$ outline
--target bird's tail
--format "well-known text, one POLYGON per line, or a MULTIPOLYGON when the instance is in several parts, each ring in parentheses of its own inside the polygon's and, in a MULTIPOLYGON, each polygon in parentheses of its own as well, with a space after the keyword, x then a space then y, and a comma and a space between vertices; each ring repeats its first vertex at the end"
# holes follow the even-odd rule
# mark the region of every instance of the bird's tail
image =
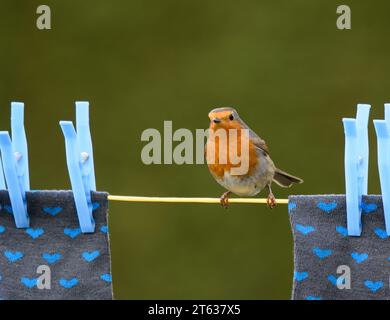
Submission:
POLYGON ((287 188, 291 186, 294 183, 303 183, 303 180, 295 176, 289 174, 281 170, 277 169, 276 168, 274 176, 273 181, 279 185, 279 186, 287 188))

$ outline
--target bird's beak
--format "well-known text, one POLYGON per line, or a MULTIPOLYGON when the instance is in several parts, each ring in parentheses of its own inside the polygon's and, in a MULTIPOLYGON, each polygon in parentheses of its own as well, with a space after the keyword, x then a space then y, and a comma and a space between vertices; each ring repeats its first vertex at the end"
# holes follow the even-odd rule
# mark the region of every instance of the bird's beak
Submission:
POLYGON ((218 118, 214 118, 213 121, 213 122, 218 124, 219 123, 222 121, 218 118))

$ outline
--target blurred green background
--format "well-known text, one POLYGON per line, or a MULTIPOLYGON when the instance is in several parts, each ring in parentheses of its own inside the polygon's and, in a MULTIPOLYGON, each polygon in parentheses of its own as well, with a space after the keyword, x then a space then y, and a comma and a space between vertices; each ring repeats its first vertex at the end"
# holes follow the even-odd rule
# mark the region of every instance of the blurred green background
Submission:
MULTIPOLYGON (((33 189, 68 189, 70 185, 65 161, 64 144, 58 120, 74 120, 74 100, 89 100, 91 104, 91 121, 98 188, 113 194, 163 196, 218 196, 224 191, 211 177, 205 165, 144 165, 140 160, 142 130, 152 127, 162 129, 164 120, 172 120, 174 128, 207 128, 209 110, 218 106, 234 106, 243 118, 269 145, 273 159, 280 168, 304 178, 305 183, 288 190, 273 187, 277 198, 291 194, 344 193, 344 174, 343 165, 344 143, 341 117, 354 116, 358 102, 372 103, 372 118, 383 118, 383 103, 390 101, 390 61, 389 56, 390 2, 384 1, 280 1, 126 0, 44 1, 52 10, 52 31, 39 31, 36 27, 36 8, 42 1, 1 0, 0 5, 0 129, 9 130, 10 101, 26 102, 26 128, 29 142, 31 183, 33 189), (352 30, 342 32, 336 28, 336 7, 346 3, 352 8, 352 30)), ((148 204, 110 203, 110 223, 114 292, 117 299, 177 298, 266 299, 290 299, 293 267, 293 246, 286 205, 281 205, 271 212, 265 205, 232 205, 227 212, 217 205, 197 204, 148 204)), ((369 191, 379 193, 374 129, 370 123, 371 149, 369 191)))

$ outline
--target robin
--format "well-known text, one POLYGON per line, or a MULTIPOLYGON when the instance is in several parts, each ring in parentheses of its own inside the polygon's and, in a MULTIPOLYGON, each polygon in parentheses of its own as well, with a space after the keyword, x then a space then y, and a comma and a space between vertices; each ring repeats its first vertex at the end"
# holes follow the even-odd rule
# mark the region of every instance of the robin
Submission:
POLYGON ((289 187, 294 183, 302 183, 304 180, 276 168, 269 154, 269 150, 265 142, 256 133, 251 130, 239 116, 236 110, 232 108, 225 107, 214 109, 209 113, 210 123, 210 132, 205 149, 208 167, 212 175, 220 185, 229 190, 221 195, 221 205, 226 208, 228 207, 228 198, 231 193, 241 196, 254 196, 267 187, 269 192, 267 199, 268 206, 272 209, 276 204, 275 197, 270 186, 274 182, 280 186, 285 188, 289 187), (248 170, 243 174, 236 175, 232 174, 232 169, 241 165, 238 163, 233 163, 229 156, 229 148, 222 145, 219 138, 211 138, 211 134, 219 130, 226 130, 226 145, 233 143, 228 133, 231 129, 235 129, 237 133, 236 137, 237 141, 237 154, 241 156, 241 162, 244 159, 248 161, 248 170), (248 137, 247 159, 244 155, 240 155, 241 137, 241 129, 247 129, 248 137), (208 156, 207 158, 207 153, 216 152, 212 162, 208 156), (226 161, 219 161, 223 159, 226 161))

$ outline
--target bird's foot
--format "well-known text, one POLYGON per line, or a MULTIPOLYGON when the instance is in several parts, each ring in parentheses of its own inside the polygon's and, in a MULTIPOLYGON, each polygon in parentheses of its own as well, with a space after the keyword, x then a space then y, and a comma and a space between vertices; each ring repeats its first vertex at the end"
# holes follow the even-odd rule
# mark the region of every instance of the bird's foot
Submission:
POLYGON ((273 193, 271 192, 270 192, 267 198, 267 204, 270 209, 273 209, 276 205, 276 199, 273 193))
POLYGON ((227 209, 229 206, 228 195, 229 197, 230 191, 228 191, 224 193, 223 194, 220 198, 220 203, 223 208, 227 209))

